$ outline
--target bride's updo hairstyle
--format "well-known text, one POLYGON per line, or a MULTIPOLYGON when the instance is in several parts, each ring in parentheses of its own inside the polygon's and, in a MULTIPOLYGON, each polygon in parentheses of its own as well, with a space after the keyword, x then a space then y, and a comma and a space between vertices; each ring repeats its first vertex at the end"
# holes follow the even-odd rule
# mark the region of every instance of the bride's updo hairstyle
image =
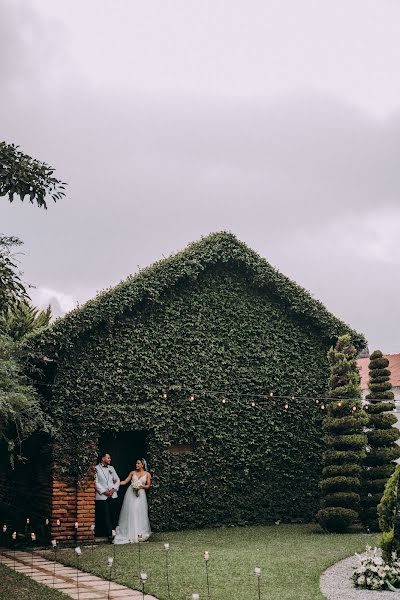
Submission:
POLYGON ((148 469, 147 462, 145 458, 140 457, 136 459, 136 462, 140 461, 143 465, 144 470, 147 471, 148 469))

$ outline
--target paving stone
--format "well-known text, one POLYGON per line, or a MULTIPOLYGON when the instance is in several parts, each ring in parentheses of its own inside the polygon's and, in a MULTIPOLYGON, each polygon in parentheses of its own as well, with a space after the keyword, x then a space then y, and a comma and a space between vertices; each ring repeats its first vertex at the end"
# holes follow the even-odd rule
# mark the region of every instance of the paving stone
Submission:
MULTIPOLYGON (((112 581, 110 586, 109 581, 73 567, 67 567, 57 562, 47 560, 40 556, 27 552, 18 551, 14 554, 12 550, 6 549, 0 549, 0 562, 31 578, 45 586, 59 590, 73 599, 86 600, 108 600, 108 590, 110 589, 110 600, 142 600, 143 596, 141 592, 133 590, 112 581), (76 584, 78 578, 79 590, 76 584)), ((157 600, 154 596, 146 595, 144 600, 157 600)))

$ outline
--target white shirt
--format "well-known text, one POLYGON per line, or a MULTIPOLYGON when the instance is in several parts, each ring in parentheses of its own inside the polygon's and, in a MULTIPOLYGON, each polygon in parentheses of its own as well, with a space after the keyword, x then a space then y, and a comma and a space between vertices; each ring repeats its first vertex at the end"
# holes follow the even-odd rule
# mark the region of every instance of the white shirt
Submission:
POLYGON ((114 492, 111 498, 117 498, 117 492, 120 486, 120 480, 114 468, 110 465, 103 466, 100 462, 96 467, 95 485, 96 491, 96 500, 107 500, 108 496, 103 493, 110 489, 114 488, 114 492))

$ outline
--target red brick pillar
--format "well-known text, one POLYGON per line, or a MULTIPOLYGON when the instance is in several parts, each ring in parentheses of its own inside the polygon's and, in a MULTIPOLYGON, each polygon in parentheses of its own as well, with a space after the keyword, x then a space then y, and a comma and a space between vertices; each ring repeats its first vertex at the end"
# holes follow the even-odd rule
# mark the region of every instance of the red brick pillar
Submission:
POLYGON ((54 478, 53 477, 52 484, 51 517, 51 530, 53 538, 63 540, 73 540, 75 537, 76 507, 76 487, 54 478))
POLYGON ((94 474, 92 473, 78 484, 77 493, 77 508, 76 513, 77 517, 76 521, 79 523, 78 534, 78 539, 90 540, 93 535, 91 528, 91 526, 95 524, 95 489, 94 474))
POLYGON ((52 537, 56 539, 74 541, 89 540, 92 536, 91 525, 95 524, 95 489, 93 472, 76 485, 66 483, 60 480, 55 476, 52 481, 51 524, 52 537), (77 522, 78 528, 74 527, 77 522))

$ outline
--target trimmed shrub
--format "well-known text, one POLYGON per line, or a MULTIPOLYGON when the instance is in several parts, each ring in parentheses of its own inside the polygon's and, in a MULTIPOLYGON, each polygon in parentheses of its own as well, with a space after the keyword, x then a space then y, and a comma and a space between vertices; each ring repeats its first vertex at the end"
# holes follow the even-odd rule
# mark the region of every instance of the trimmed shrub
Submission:
POLYGON ((363 428, 367 420, 361 405, 361 399, 360 378, 356 361, 356 351, 351 342, 350 336, 346 335, 338 338, 335 348, 331 348, 328 353, 328 358, 331 371, 329 397, 333 399, 328 405, 327 415, 324 421, 324 428, 328 434, 323 438, 327 449, 323 454, 324 468, 320 488, 322 493, 321 504, 321 509, 316 516, 319 523, 326 531, 341 532, 345 531, 359 520, 359 505, 360 497, 358 493, 361 485, 360 473, 362 460, 365 456, 366 437, 363 432, 363 428))
POLYGON ((356 493, 352 492, 336 492, 336 493, 325 496, 323 500, 323 508, 326 506, 334 507, 337 506, 341 507, 354 509, 358 509, 360 501, 360 495, 356 493))
POLYGON ((345 463, 339 465, 335 464, 324 467, 322 473, 324 477, 328 477, 343 476, 347 475, 350 476, 359 476, 362 471, 362 466, 358 464, 345 463))
POLYGON ((383 493, 387 479, 390 475, 391 471, 390 463, 400 456, 400 449, 395 443, 400 435, 399 429, 392 427, 397 418, 391 412, 394 408, 393 400, 394 396, 391 390, 389 363, 388 359, 384 357, 381 351, 377 350, 370 355, 369 371, 370 377, 368 385, 370 392, 366 397, 369 402, 366 408, 369 416, 367 434, 369 452, 364 460, 363 489, 362 499, 363 511, 363 522, 369 530, 378 530, 378 517, 374 505, 367 498, 378 496, 378 503, 380 499, 378 495, 383 493))
POLYGON ((365 448, 365 435, 361 434, 350 434, 346 435, 340 435, 334 436, 332 435, 324 437, 324 441, 326 445, 330 446, 336 449, 348 449, 357 450, 365 448))
POLYGON ((360 479, 355 477, 341 476, 336 477, 332 477, 325 479, 320 482, 320 488, 324 494, 329 493, 343 491, 350 491, 355 488, 359 489, 360 485, 360 479))
POLYGON ((377 511, 379 522, 379 526, 383 534, 381 540, 381 545, 386 562, 390 562, 392 556, 392 552, 399 552, 400 548, 400 522, 399 518, 400 492, 399 480, 400 476, 400 465, 397 465, 394 472, 387 482, 380 502, 377 507, 377 511))
POLYGON ((341 533, 347 531, 351 525, 357 521, 359 516, 358 511, 346 508, 334 506, 323 508, 317 513, 318 522, 325 531, 341 533))
POLYGON ((397 422, 397 417, 392 413, 380 413, 370 414, 371 412, 369 409, 369 426, 375 429, 388 429, 397 422))

